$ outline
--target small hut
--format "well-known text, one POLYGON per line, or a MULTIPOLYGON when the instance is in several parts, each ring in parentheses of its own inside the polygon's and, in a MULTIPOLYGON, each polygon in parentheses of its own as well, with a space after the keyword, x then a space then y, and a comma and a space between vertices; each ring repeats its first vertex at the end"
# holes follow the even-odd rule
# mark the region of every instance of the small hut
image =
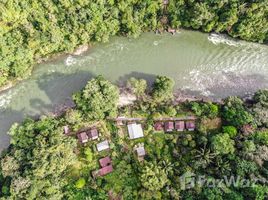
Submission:
POLYGON ((98 139, 99 135, 98 137, 98 130, 95 128, 92 129, 87 132, 87 134, 89 138, 89 139, 94 140, 98 139))
POLYGON ((88 142, 88 137, 86 132, 80 132, 82 133, 78 133, 77 136, 79 141, 83 144, 87 142, 88 142))
POLYGON ((184 121, 176 121, 175 124, 175 129, 178 131, 184 131, 185 127, 185 125, 184 121))
POLYGON ((108 155, 107 157, 101 158, 99 161, 101 167, 103 167, 107 166, 111 164, 111 159, 108 155))
POLYGON ((97 144, 97 149, 99 152, 105 150, 109 149, 109 145, 108 140, 106 140, 97 144))
POLYGON ((189 131, 194 131, 196 127, 195 125, 195 121, 194 121, 190 120, 192 121, 187 121, 186 124, 186 129, 189 131))
POLYGON ((174 122, 172 121, 168 121, 166 122, 165 123, 165 127, 164 127, 166 132, 172 132, 174 129, 174 122))
POLYGON ((158 131, 162 131, 163 129, 163 123, 161 122, 155 122, 154 127, 155 130, 158 131))

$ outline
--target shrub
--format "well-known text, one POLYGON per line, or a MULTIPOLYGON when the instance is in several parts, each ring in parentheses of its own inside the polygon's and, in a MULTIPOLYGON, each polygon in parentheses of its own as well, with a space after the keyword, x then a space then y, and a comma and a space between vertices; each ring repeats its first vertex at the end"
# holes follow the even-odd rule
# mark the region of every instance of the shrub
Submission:
POLYGON ((232 138, 236 137, 237 133, 237 129, 233 126, 224 126, 223 128, 223 132, 228 134, 230 137, 231 138, 232 138))
POLYGON ((79 189, 81 189, 85 186, 86 182, 87 181, 83 178, 81 178, 77 180, 75 184, 75 187, 79 189))

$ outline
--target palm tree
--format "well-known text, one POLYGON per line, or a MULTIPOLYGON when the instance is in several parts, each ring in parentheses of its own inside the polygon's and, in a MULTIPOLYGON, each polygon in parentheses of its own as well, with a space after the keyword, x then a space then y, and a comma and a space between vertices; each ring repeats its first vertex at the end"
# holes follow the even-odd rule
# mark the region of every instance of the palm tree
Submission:
POLYGON ((214 157, 215 159, 216 154, 211 152, 212 151, 208 148, 207 147, 206 143, 203 148, 200 149, 202 150, 198 150, 196 151, 197 155, 196 154, 195 158, 198 159, 197 163, 203 167, 201 168, 206 168, 212 161, 214 157))

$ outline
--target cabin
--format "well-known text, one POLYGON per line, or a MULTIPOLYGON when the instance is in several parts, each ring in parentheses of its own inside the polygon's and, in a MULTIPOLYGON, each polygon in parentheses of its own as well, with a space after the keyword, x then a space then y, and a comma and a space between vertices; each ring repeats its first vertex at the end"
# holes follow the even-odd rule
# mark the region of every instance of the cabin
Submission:
POLYGON ((139 157, 144 157, 146 154, 144 146, 140 146, 136 148, 138 158, 139 157))
POLYGON ((195 122, 193 121, 187 121, 186 124, 186 129, 189 131, 194 131, 195 129, 195 122))
POLYGON ((107 157, 101 158, 99 161, 101 167, 103 167, 107 166, 111 164, 111 159, 108 155, 107 157))
POLYGON ((78 133, 77 136, 79 141, 83 144, 87 142, 88 142, 88 136, 86 132, 80 132, 82 133, 78 133))
POLYGON ((139 138, 144 137, 143 130, 141 124, 131 123, 133 124, 128 124, 127 126, 130 139, 135 139, 139 138))
POLYGON ((185 127, 185 125, 184 121, 176 121, 175 124, 175 129, 178 131, 184 131, 185 127))
POLYGON ((98 139, 99 135, 98 134, 98 130, 95 128, 92 129, 87 132, 87 134, 89 138, 89 139, 94 140, 98 139))
POLYGON ((164 127, 166 132, 172 132, 174 129, 174 122, 172 121, 168 121, 166 122, 165 123, 165 127, 164 127))
POLYGON ((100 176, 104 176, 112 172, 113 172, 113 167, 110 163, 110 165, 108 165, 104 167, 101 168, 101 169, 93 171, 92 174, 93 177, 95 178, 100 176))
POLYGON ((108 140, 106 140, 97 144, 97 150, 98 152, 109 149, 109 145, 108 140))
POLYGON ((163 129, 163 123, 161 122, 155 122, 154 127, 155 131, 162 131, 163 129))
POLYGON ((64 129, 64 134, 67 135, 70 133, 69 125, 68 127, 67 125, 63 127, 64 129))
POLYGON ((100 176, 104 176, 112 172, 113 170, 113 166, 111 165, 107 165, 109 166, 106 166, 98 170, 98 175, 100 176))

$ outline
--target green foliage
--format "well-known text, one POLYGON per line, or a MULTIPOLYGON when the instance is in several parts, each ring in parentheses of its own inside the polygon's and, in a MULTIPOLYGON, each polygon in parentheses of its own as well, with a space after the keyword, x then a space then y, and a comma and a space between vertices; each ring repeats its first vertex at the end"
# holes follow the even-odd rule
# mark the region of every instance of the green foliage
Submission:
POLYGON ((169 101, 173 99, 173 89, 175 84, 173 80, 165 76, 157 76, 155 81, 153 85, 152 96, 154 100, 154 101, 159 102, 165 102, 169 101))
POLYGON ((218 134, 212 137, 212 146, 215 152, 215 153, 220 154, 233 154, 235 150, 234 146, 235 142, 231 139, 229 135, 225 133, 221 134, 218 134))
POLYGON ((166 173, 164 169, 160 166, 156 164, 151 163, 147 163, 144 167, 140 176, 140 180, 142 185, 147 189, 150 191, 154 191, 154 192, 158 191, 164 187, 167 183, 168 182, 168 178, 166 173))
POLYGON ((256 92, 253 98, 253 99, 255 102, 252 109, 252 112, 254 116, 255 121, 258 126, 264 126, 268 127, 268 90, 261 90, 257 92, 256 92))
POLYGON ((183 27, 197 29, 207 32, 215 31, 227 33, 232 36, 247 40, 258 42, 266 42, 268 37, 268 28, 267 13, 268 7, 266 1, 254 1, 246 0, 240 1, 236 0, 232 1, 216 1, 206 0, 202 1, 192 0, 170 0, 167 10, 163 11, 163 1, 159 0, 135 1, 131 0, 121 1, 108 0, 98 1, 59 1, 47 0, 46 3, 40 2, 21 0, 11 0, 0 2, 0 16, 1 20, 0 31, 1 55, 0 66, 0 86, 6 83, 6 81, 27 76, 36 62, 55 53, 62 52, 71 52, 78 46, 82 44, 87 44, 93 41, 107 42, 112 35, 120 34, 130 36, 137 37, 144 31, 160 29, 164 26, 160 21, 165 11, 169 20, 167 25, 177 28, 181 26, 183 27))
POLYGON ((219 110, 218 106, 216 104, 210 103, 212 102, 206 103, 190 102, 190 106, 191 110, 196 114, 194 115, 210 118, 214 118, 218 116, 219 110))
POLYGON ((225 99, 223 108, 222 115, 225 121, 232 125, 236 127, 239 127, 249 123, 253 121, 253 117, 246 109, 243 104, 243 102, 240 98, 236 97, 227 97, 229 98, 225 99))
POLYGON ((237 136, 237 129, 233 126, 223 126, 223 128, 222 128, 224 133, 226 133, 231 137, 229 138, 233 138, 237 136))
POLYGON ((117 87, 106 80, 103 77, 99 76, 89 81, 84 89, 80 92, 74 95, 73 98, 77 106, 77 108, 81 110, 85 116, 89 119, 102 119, 106 117, 113 117, 116 115, 117 111, 117 105, 119 98, 119 91, 117 87))
POLYGON ((12 198, 17 199, 55 198, 59 199, 63 196, 62 189, 66 183, 66 181, 63 174, 66 172, 68 166, 72 165, 77 160, 73 150, 76 146, 75 140, 71 138, 63 137, 60 121, 53 118, 42 117, 40 121, 26 120, 21 126, 15 125, 13 126, 10 132, 13 151, 9 152, 1 161, 1 165, 3 170, 3 175, 11 177, 10 193, 12 198))
POLYGON ((265 131, 260 131, 256 132, 253 136, 255 141, 260 144, 263 144, 268 146, 268 130, 263 130, 265 131))
POLYGON ((81 178, 77 180, 75 184, 75 187, 78 189, 80 189, 84 187, 86 183, 86 180, 83 178, 81 178))
POLYGON ((147 81, 143 79, 137 79, 133 77, 129 79, 127 83, 127 87, 131 89, 131 90, 137 97, 141 97, 145 95, 145 92, 147 88, 147 81))

